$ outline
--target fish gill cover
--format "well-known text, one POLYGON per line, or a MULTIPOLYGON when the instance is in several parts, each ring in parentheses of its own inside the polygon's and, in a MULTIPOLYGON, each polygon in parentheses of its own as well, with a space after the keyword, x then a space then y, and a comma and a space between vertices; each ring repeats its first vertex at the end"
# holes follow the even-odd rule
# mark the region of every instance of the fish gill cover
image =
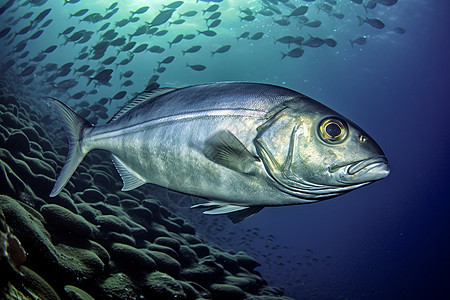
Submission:
MULTIPOLYGON (((397 0, 351 0, 163 1, 11 0, 0 2, 1 80, 1 159, 2 173, 1 218, 2 266, 9 271, 1 287, 5 293, 48 299, 66 298, 77 299, 105 298, 114 299, 194 299, 198 298, 229 299, 339 298, 347 296, 339 288, 316 284, 318 274, 326 274, 335 259, 331 253, 317 252, 302 244, 303 249, 292 251, 278 242, 276 236, 263 233, 258 225, 229 227, 229 221, 216 216, 209 218, 189 209, 192 198, 148 185, 129 192, 120 192, 121 181, 105 152, 94 152, 87 156, 61 194, 54 198, 48 196, 63 165, 68 151, 62 126, 42 100, 47 96, 59 99, 92 124, 104 125, 119 109, 141 92, 152 92, 161 87, 178 88, 195 84, 228 80, 259 82, 285 86, 309 95, 320 95, 334 107, 342 108, 347 104, 344 99, 327 94, 320 82, 320 76, 333 68, 348 69, 345 64, 385 38, 399 44, 407 31, 395 16, 397 0)), ((355 85, 365 81, 343 73, 334 84, 355 85)), ((365 291, 356 297, 376 298, 376 292, 365 291)))

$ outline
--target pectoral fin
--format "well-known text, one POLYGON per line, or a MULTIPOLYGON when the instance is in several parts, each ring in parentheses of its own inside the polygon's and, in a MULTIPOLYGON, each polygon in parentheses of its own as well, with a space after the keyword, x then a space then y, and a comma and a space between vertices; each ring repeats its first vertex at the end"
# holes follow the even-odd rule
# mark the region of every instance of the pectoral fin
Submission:
POLYGON ((255 172, 256 164, 259 160, 257 157, 253 156, 237 138, 230 131, 219 131, 205 141, 203 152, 207 158, 216 163, 235 171, 247 174, 251 174, 255 172))

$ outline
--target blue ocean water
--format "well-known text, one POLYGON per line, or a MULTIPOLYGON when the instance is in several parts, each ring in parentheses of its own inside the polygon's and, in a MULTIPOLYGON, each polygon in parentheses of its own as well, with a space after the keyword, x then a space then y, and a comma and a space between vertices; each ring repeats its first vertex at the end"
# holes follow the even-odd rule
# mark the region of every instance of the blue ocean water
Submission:
MULTIPOLYGON (((308 20, 319 20, 323 23, 317 28, 301 27, 297 19, 284 27, 273 22, 283 18, 276 14, 267 17, 257 13, 252 21, 240 20, 246 15, 238 9, 262 10, 264 1, 222 1, 218 3, 221 22, 215 29, 216 37, 197 35, 197 30, 206 30, 204 19, 212 14, 200 12, 211 6, 212 2, 185 1, 176 11, 170 21, 177 20, 178 12, 199 11, 195 17, 185 17, 186 23, 157 26, 169 32, 163 36, 139 36, 132 39, 139 44, 159 45, 166 50, 160 54, 148 52, 135 54, 131 64, 115 68, 115 64, 128 57, 128 53, 118 53, 115 47, 109 47, 100 60, 74 60, 86 45, 89 49, 98 43, 102 33, 97 32, 100 26, 108 21, 112 23, 104 32, 113 28, 122 36, 132 33, 146 21, 151 22, 167 1, 123 1, 118 4, 119 11, 109 19, 93 24, 77 21, 93 12, 104 13, 114 1, 80 1, 74 4, 50 1, 17 1, 1 15, 0 30, 10 26, 13 33, 21 30, 45 8, 53 9, 45 20, 53 19, 38 38, 28 41, 25 50, 14 52, 14 48, 37 30, 15 37, 12 44, 10 35, 0 39, 3 67, 13 58, 14 64, 2 70, 15 77, 29 65, 37 65, 32 82, 24 84, 29 77, 17 77, 25 93, 37 95, 37 106, 42 96, 50 94, 73 106, 86 99, 92 105, 103 97, 111 97, 120 91, 127 91, 127 99, 144 89, 153 74, 159 75, 158 83, 162 86, 179 87, 194 84, 227 80, 261 82, 285 86, 310 96, 343 114, 369 133, 381 146, 389 160, 391 174, 384 180, 337 198, 310 205, 262 209, 260 213, 236 225, 216 216, 195 215, 209 226, 220 220, 221 232, 198 228, 206 236, 225 247, 253 252, 263 265, 258 269, 270 284, 285 287, 286 295, 299 299, 444 299, 450 296, 447 288, 450 250, 449 189, 447 185, 449 133, 448 127, 450 62, 447 54, 450 44, 447 36, 449 5, 443 1, 401 0, 392 7, 379 4, 367 13, 362 6, 351 1, 339 0, 333 6, 327 1, 289 1, 296 6, 308 5, 308 20), (79 100, 69 98, 76 92, 94 90, 86 77, 70 74, 54 82, 72 78, 78 80, 77 85, 67 91, 56 92, 50 83, 42 84, 51 73, 38 74, 40 68, 49 63, 63 64, 74 61, 74 69, 86 64, 99 72, 102 60, 117 55, 115 63, 104 67, 113 69, 111 86, 98 86, 96 95, 88 95, 79 100), (309 38, 309 33, 315 37, 332 38, 338 43, 334 48, 324 45, 318 48, 302 47, 304 54, 299 58, 282 57, 281 52, 286 53, 295 47, 273 42, 278 38, 289 35, 309 38), (64 38, 57 35, 70 26, 95 32, 85 44, 69 43, 63 46, 64 38), (145 14, 137 15, 140 19, 121 28, 114 28, 115 23, 130 16, 130 12, 147 5, 151 8, 145 14), (382 30, 366 24, 359 26, 358 15, 381 19, 387 25, 382 30), (51 45, 59 46, 42 61, 33 63, 32 58, 51 45), (328 4, 345 15, 342 20, 328 14, 318 6, 328 4), (163 73, 156 72, 158 62, 169 56, 176 56, 163 73), (264 32, 263 38, 257 40, 237 39, 245 31, 252 33, 264 32), (129 70, 134 71, 131 87, 120 87, 125 80, 119 76, 129 70), (195 38, 175 43, 169 49, 169 43, 179 34, 196 34, 195 38), (183 55, 181 51, 200 44, 203 48, 197 53, 183 55), (229 51, 211 56, 211 52, 224 45, 232 45, 229 51), (349 41, 363 36, 368 38, 364 45, 351 45, 349 41), (244 232, 254 233, 257 227, 258 237, 246 243, 244 232), (80 18, 68 16, 87 7, 90 12, 80 18), (202 64, 207 70, 195 71, 185 65, 202 64), (34 13, 29 19, 11 23, 30 11, 34 13), (392 30, 397 27, 403 27, 407 33, 399 34, 392 30), (30 52, 25 58, 18 57, 26 51, 30 52)), ((111 116, 127 100, 114 100, 107 108, 111 116)), ((285 14, 293 10, 281 2, 265 1, 277 7, 285 14)), ((183 207, 179 212, 189 215, 183 207)))

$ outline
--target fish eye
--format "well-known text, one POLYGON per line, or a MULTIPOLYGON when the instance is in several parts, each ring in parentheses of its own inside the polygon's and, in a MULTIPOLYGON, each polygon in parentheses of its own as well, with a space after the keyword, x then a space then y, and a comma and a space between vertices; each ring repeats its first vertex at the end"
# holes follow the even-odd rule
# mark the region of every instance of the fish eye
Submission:
POLYGON ((338 119, 334 118, 329 118, 324 120, 320 123, 319 130, 320 136, 325 142, 334 144, 343 141, 347 135, 348 130, 346 124, 342 121, 338 119))

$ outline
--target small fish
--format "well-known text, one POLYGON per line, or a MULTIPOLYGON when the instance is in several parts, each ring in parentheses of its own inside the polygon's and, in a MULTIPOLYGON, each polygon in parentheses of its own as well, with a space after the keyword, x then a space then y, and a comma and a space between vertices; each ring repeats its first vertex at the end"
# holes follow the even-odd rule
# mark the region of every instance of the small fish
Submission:
POLYGON ((393 27, 393 32, 398 33, 396 34, 401 34, 401 35, 406 33, 406 30, 404 28, 400 27, 395 27, 394 29, 393 27))
POLYGON ((135 48, 132 53, 134 54, 139 53, 140 53, 146 50, 148 46, 149 45, 145 43, 143 44, 142 44, 135 48))
POLYGON ((377 0, 377 3, 379 3, 386 6, 390 6, 394 5, 399 1, 397 0, 377 0))
POLYGON ((244 38, 248 38, 250 33, 251 32, 245 31, 247 32, 243 32, 238 38, 237 36, 237 40, 244 39, 244 38))
POLYGON ((34 34, 28 38, 31 40, 32 40, 36 39, 40 37, 44 31, 45 30, 40 30, 36 32, 34 34))
POLYGON ((219 26, 220 25, 222 21, 220 19, 216 19, 211 22, 212 23, 207 24, 208 30, 211 28, 215 28, 219 26))
POLYGON ((77 100, 78 100, 85 96, 86 94, 86 92, 84 91, 80 91, 82 92, 78 92, 70 96, 70 98, 77 100))
POLYGON ((282 54, 282 58, 280 59, 284 59, 287 55, 289 57, 296 58, 300 57, 304 54, 304 50, 300 48, 296 48, 286 53, 280 53, 282 54))
POLYGON ((201 48, 201 46, 197 45, 196 46, 192 46, 192 47, 186 50, 183 50, 182 52, 184 56, 187 53, 194 53, 198 52, 201 48))
POLYGON ((130 70, 124 73, 121 73, 120 75, 120 79, 122 79, 122 77, 129 78, 134 74, 134 72, 130 70))
POLYGON ((0 31, 0 38, 2 38, 6 36, 11 30, 11 27, 8 27, 4 28, 4 29, 0 31))
POLYGON ((111 104, 112 100, 118 100, 122 99, 126 96, 127 92, 125 91, 121 91, 117 93, 113 96, 113 97, 109 99, 109 103, 111 104))
POLYGON ((315 28, 319 27, 322 23, 321 21, 317 20, 313 20, 302 24, 303 26, 312 27, 310 28, 315 28))
POLYGON ((179 43, 183 38, 183 34, 181 34, 177 35, 171 42, 167 42, 169 43, 169 47, 170 49, 172 45, 176 43, 179 43))
POLYGON ((97 31, 101 32, 99 31, 103 31, 107 29, 110 25, 110 23, 108 22, 104 24, 99 28, 100 29, 97 31))
POLYGON ((136 44, 136 42, 132 41, 134 42, 130 42, 123 46, 119 51, 120 52, 126 52, 132 49, 136 44))
POLYGON ((181 1, 176 1, 174 2, 173 2, 167 5, 163 5, 163 9, 169 8, 170 9, 175 9, 181 6, 185 2, 181 1))
POLYGON ((109 65, 113 63, 114 63, 114 62, 117 58, 117 56, 111 56, 107 58, 101 62, 104 65, 109 65))
POLYGON ((287 17, 294 17, 306 14, 306 13, 308 10, 308 6, 301 6, 297 8, 290 13, 287 17))
POLYGON ((78 83, 78 81, 74 79, 69 79, 56 83, 54 83, 53 86, 57 89, 63 91, 65 91, 76 86, 78 83))
POLYGON ((142 14, 146 12, 147 12, 147 11, 149 8, 149 6, 144 6, 142 7, 137 10, 133 12, 132 10, 131 13, 131 17, 132 17, 137 14, 142 14))
POLYGON ((217 35, 217 33, 216 32, 211 30, 207 30, 203 31, 198 30, 197 29, 198 35, 202 34, 206 36, 211 37, 217 35))
POLYGON ((364 25, 362 24, 367 23, 373 27, 379 29, 381 29, 385 27, 385 25, 381 20, 377 19, 364 18, 360 16, 358 16, 359 22, 359 26, 364 25))
POLYGON ((337 41, 331 38, 324 38, 323 41, 327 46, 331 47, 335 47, 337 45, 337 41))
POLYGON ((252 15, 248 16, 249 15, 242 17, 240 15, 240 21, 246 21, 250 22, 255 20, 256 17, 252 15))
POLYGON ((168 32, 168 30, 160 30, 154 33, 156 34, 153 35, 158 36, 163 36, 167 34, 168 32))
POLYGON ((303 46, 306 46, 316 48, 321 46, 325 43, 322 38, 314 37, 310 36, 310 38, 302 43, 303 46))
POLYGON ((192 65, 186 64, 186 67, 188 67, 192 69, 193 70, 198 71, 202 71, 206 69, 206 66, 202 65, 192 65))
POLYGON ((62 32, 58 34, 58 36, 59 38, 62 35, 67 35, 71 33, 72 33, 75 28, 75 26, 71 26, 67 28, 62 32))
POLYGON ((366 44, 367 38, 366 36, 361 36, 363 37, 359 37, 353 40, 349 40, 351 44, 352 49, 354 44, 362 45, 366 44))
POLYGON ((70 4, 75 4, 79 2, 81 0, 63 0, 65 1, 63 5, 70 4))
POLYGON ((264 35, 264 33, 262 32, 258 32, 254 34, 250 37, 248 38, 252 40, 257 40, 261 39, 264 35))
POLYGON ((169 26, 172 25, 180 25, 185 23, 187 21, 183 19, 178 19, 172 22, 169 22, 169 26))
POLYGON ((198 12, 196 11, 187 11, 189 12, 182 13, 181 12, 180 17, 192 17, 196 15, 197 15, 198 12))
POLYGON ((279 25, 283 26, 287 26, 291 24, 289 23, 291 23, 289 19, 285 18, 281 18, 283 19, 275 20, 274 18, 274 22, 279 25))
POLYGON ((85 14, 90 10, 88 9, 82 9, 73 14, 70 14, 69 19, 72 17, 79 17, 84 15, 85 14))
POLYGON ((52 9, 50 8, 49 8, 45 10, 40 13, 31 23, 32 26, 34 26, 34 25, 39 23, 40 22, 50 13, 52 9))
POLYGON ((29 66, 22 71, 19 75, 19 76, 24 77, 29 75, 33 73, 36 69, 36 65, 33 65, 29 66))
POLYGON ((158 63, 158 67, 162 64, 169 64, 173 62, 175 58, 175 56, 170 56, 166 57, 166 58, 159 62, 158 63))
POLYGON ((167 22, 172 16, 172 15, 175 11, 174 9, 170 9, 168 10, 164 10, 159 13, 149 24, 151 26, 158 26, 163 24, 167 22))
POLYGON ((222 46, 216 50, 211 52, 211 56, 214 56, 214 54, 219 53, 223 53, 227 52, 231 49, 231 45, 226 45, 222 46))
POLYGON ((106 69, 98 73, 93 77, 88 79, 88 85, 94 80, 102 84, 104 84, 108 85, 109 80, 113 77, 111 75, 113 71, 112 69, 106 69))
POLYGON ((203 10, 203 16, 206 12, 207 13, 215 12, 219 7, 219 5, 217 4, 213 4, 215 5, 212 5, 205 10, 203 10))
POLYGON ((156 46, 149 47, 148 50, 149 51, 153 53, 161 53, 165 51, 165 48, 161 47, 162 46, 154 45, 156 46))
POLYGON ((134 84, 132 80, 127 80, 121 84, 121 88, 123 86, 127 87, 133 85, 134 84))

